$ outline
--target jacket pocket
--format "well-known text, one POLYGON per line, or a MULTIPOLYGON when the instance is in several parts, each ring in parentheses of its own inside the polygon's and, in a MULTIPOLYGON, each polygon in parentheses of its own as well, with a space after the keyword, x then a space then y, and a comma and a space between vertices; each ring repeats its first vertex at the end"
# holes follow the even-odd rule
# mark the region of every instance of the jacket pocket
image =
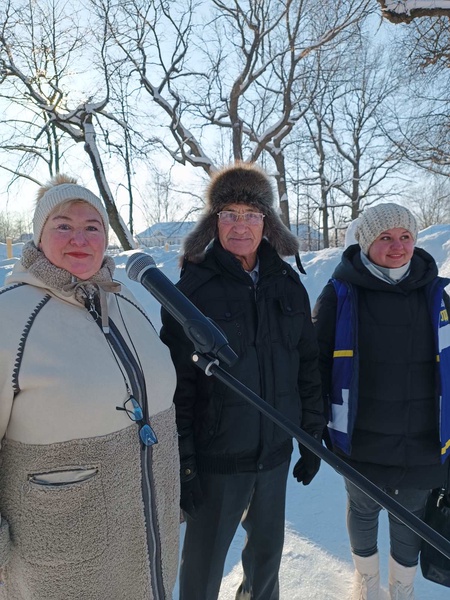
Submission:
POLYGON ((81 468, 76 469, 39 473, 29 475, 28 480, 31 484, 37 485, 54 486, 70 485, 71 484, 80 483, 89 479, 97 475, 98 473, 98 468, 94 467, 89 469, 81 468))
POLYGON ((216 436, 220 423, 223 405, 223 395, 212 392, 211 396, 208 399, 207 403, 204 404, 201 412, 196 414, 195 432, 196 440, 196 446, 202 449, 202 451, 210 450, 216 436))
POLYGON ((305 318, 305 311, 303 306, 299 306, 299 304, 295 299, 282 297, 278 299, 278 310, 275 314, 275 318, 271 318, 271 328, 272 340, 280 341, 282 345, 290 349, 294 349, 298 346, 302 332, 305 318))
POLYGON ((21 502, 21 517, 18 521, 15 532, 22 557, 30 563, 42 566, 61 566, 95 559, 103 553, 107 546, 107 513, 101 473, 98 467, 89 467, 30 474, 27 483, 22 487, 21 502))
POLYGON ((224 301, 218 303, 208 309, 208 315, 223 333, 226 337, 231 348, 239 355, 243 353, 247 344, 251 343, 254 338, 254 332, 251 331, 250 323, 248 321, 248 317, 242 307, 232 306, 228 303, 224 301))

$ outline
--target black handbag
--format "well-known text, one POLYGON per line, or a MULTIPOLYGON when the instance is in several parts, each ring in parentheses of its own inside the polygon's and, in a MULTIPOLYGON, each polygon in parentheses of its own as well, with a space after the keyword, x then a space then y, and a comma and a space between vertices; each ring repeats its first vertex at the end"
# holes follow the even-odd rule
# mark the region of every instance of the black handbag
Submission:
MULTIPOLYGON (((427 501, 424 518, 423 520, 431 527, 447 539, 450 540, 450 490, 448 486, 432 490, 427 501)), ((450 587, 450 560, 427 542, 423 541, 420 556, 420 565, 424 578, 444 586, 450 587)))

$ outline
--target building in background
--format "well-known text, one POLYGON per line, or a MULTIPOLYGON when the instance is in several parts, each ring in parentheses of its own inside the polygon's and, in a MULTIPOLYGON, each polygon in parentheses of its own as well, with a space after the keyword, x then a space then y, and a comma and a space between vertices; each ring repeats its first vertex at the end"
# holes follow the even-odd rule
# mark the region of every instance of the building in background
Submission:
MULTIPOLYGON (((184 237, 191 231, 196 222, 183 221, 185 222, 161 222, 153 225, 142 232, 136 235, 136 240, 139 245, 149 247, 171 245, 180 245, 184 237)), ((300 239, 300 251, 313 250, 317 250, 322 248, 322 237, 319 231, 303 223, 291 224, 291 231, 300 239)))
POLYGON ((136 235, 136 240, 140 245, 148 247, 170 245, 180 245, 184 237, 192 230, 195 225, 195 222, 185 222, 170 222, 156 223, 142 232, 136 235))

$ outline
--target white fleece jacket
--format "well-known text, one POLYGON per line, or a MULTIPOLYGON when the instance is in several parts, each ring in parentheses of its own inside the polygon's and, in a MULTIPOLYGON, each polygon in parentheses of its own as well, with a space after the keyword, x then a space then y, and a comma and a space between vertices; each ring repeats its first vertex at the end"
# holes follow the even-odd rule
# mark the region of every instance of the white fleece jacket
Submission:
POLYGON ((108 313, 143 371, 148 398, 149 418, 159 442, 143 452, 138 436, 138 428, 123 411, 116 410, 128 397, 124 375, 102 331, 83 304, 63 290, 51 287, 17 263, 4 288, 0 289, 0 469, 0 565, 5 564, 5 585, 0 586, 0 600, 114 599, 147 600, 171 597, 177 569, 179 517, 179 472, 177 440, 172 400, 175 383, 175 375, 167 348, 162 344, 141 307, 126 287, 117 293, 107 293, 108 313), (55 477, 57 485, 42 485, 39 480, 43 472, 45 481, 55 477))
MULTIPOLYGON (((125 412, 114 410, 128 397, 123 376, 101 330, 85 308, 73 296, 65 297, 60 290, 47 290, 43 283, 17 263, 13 272, 7 279, 7 288, 19 283, 28 283, 0 295, 0 315, 1 331, 0 354, 0 440, 3 436, 26 443, 42 444, 107 434, 129 426, 129 420, 125 412), (14 373, 19 359, 21 363, 18 378, 20 392, 14 400, 14 373), (51 298, 33 320, 33 313, 48 293, 51 298), (26 346, 21 356, 21 343, 26 346)), ((171 407, 175 382, 175 375, 168 350, 159 340, 158 336, 129 290, 123 286, 119 294, 108 294, 108 315, 119 328, 123 336, 138 357, 147 380, 150 416, 171 407)))

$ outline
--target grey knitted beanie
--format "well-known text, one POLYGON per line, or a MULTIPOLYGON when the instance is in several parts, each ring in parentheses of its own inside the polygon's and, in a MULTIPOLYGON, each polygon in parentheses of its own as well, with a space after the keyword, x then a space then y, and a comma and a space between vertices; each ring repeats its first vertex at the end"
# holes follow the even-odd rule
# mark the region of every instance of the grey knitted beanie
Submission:
POLYGON ((77 184, 74 179, 64 175, 58 175, 38 191, 38 198, 33 219, 33 241, 37 248, 40 241, 42 230, 49 215, 59 205, 72 200, 81 200, 91 205, 99 214, 102 220, 106 235, 108 241, 108 233, 109 223, 106 210, 102 202, 96 195, 86 188, 77 184))
POLYGON ((372 244, 379 235, 384 231, 394 228, 403 228, 409 231, 416 242, 418 231, 418 227, 414 216, 408 209, 395 203, 384 203, 368 208, 362 213, 358 219, 357 229, 354 234, 364 254, 368 255, 369 249, 372 244))

